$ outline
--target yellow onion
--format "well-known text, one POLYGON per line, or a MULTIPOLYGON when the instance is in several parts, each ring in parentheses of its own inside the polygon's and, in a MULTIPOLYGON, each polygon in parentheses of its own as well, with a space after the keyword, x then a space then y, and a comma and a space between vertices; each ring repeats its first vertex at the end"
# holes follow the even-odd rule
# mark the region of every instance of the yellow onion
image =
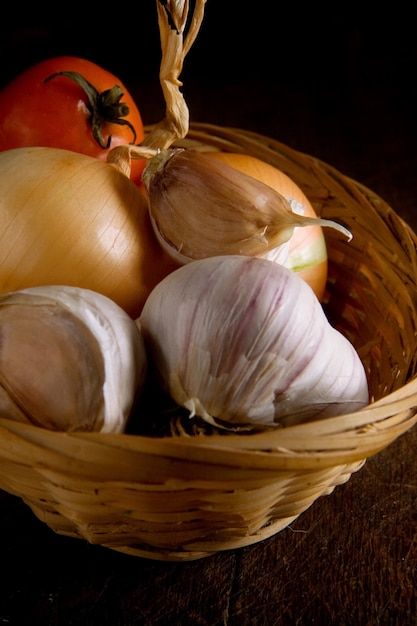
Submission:
POLYGON ((10 150, 0 153, 0 187, 2 191, 0 199, 0 294, 40 285, 63 284, 90 289, 109 297, 133 317, 138 315, 149 292, 175 265, 159 246, 150 224, 146 199, 134 183, 113 166, 88 156, 60 149, 35 147, 10 150))
POLYGON ((139 330, 132 318, 110 299, 93 291, 67 286, 46 286, 0 295, 0 417, 61 431, 78 430, 109 432, 123 432, 132 409, 145 384, 147 361, 143 340, 139 330))
POLYGON ((324 418, 358 410, 368 403, 368 389, 365 371, 357 352, 349 341, 329 323, 314 292, 296 273, 272 261, 256 257, 229 255, 212 257, 188 263, 172 273, 157 285, 146 302, 139 320, 148 352, 161 385, 179 405, 189 410, 190 417, 198 416, 209 423, 229 427, 277 427, 324 418))

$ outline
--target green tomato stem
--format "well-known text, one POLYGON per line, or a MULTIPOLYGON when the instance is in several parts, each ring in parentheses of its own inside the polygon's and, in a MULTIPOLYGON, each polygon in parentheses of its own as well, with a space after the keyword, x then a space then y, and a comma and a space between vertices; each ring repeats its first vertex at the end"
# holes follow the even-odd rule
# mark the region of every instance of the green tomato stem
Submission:
POLYGON ((103 137, 102 130, 104 124, 109 123, 128 126, 133 135, 132 144, 136 143, 136 131, 133 125, 127 120, 123 119, 129 114, 130 110, 127 104, 120 101, 124 94, 120 86, 116 85, 100 93, 93 85, 77 72, 67 71, 60 71, 53 74, 44 80, 45 84, 57 76, 64 76, 76 82, 83 90, 88 100, 88 109, 90 113, 90 122, 94 139, 104 149, 110 148, 112 136, 110 134, 106 142, 103 137))

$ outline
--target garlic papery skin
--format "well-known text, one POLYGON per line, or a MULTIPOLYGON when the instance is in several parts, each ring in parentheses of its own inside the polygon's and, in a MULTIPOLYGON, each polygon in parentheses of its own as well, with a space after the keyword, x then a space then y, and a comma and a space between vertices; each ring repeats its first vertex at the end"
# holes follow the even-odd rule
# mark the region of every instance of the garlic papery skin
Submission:
POLYGON ((197 151, 178 148, 161 151, 149 161, 142 175, 142 179, 148 194, 149 210, 154 231, 162 247, 178 262, 182 264, 193 260, 230 254, 258 256, 289 241, 296 227, 312 225, 335 228, 348 238, 352 237, 351 233, 341 225, 330 220, 300 215, 292 211, 289 202, 278 192, 265 184, 225 163, 216 161, 197 151))
MULTIPOLYGON (((290 258, 289 255, 291 242, 291 238, 286 242, 256 256, 263 258, 268 259, 292 269, 297 262, 290 258)), ((284 196, 288 202, 292 212, 300 216, 304 216, 305 212, 305 205, 287 196, 284 196)), ((320 239, 320 258, 324 259, 327 258, 327 250, 323 239, 320 239)), ((294 229, 292 235, 300 227, 296 226, 294 229)))
MULTIPOLYGON (((289 255, 291 241, 291 237, 288 241, 266 251, 258 255, 261 258, 267 259, 283 265, 292 269, 291 264, 291 259, 289 255)), ((288 197, 285 197, 289 204, 292 212, 298 215, 303 216, 305 212, 305 206, 298 202, 288 197)), ((295 227, 293 233, 294 235, 295 230, 300 227, 295 227)))
POLYGON ((149 356, 155 367, 161 383, 177 404, 188 409, 191 416, 197 415, 211 424, 273 427, 279 425, 285 426, 355 411, 369 402, 367 380, 364 368, 352 344, 340 333, 330 325, 320 304, 311 288, 292 271, 269 260, 229 254, 192 262, 176 270, 157 285, 147 299, 140 318, 140 322, 149 356))
POLYGON ((105 296, 90 290, 66 286, 46 286, 25 289, 0 296, 0 416, 60 431, 82 430, 119 433, 124 431, 136 400, 144 386, 147 369, 147 360, 143 339, 137 324, 116 303, 105 296))

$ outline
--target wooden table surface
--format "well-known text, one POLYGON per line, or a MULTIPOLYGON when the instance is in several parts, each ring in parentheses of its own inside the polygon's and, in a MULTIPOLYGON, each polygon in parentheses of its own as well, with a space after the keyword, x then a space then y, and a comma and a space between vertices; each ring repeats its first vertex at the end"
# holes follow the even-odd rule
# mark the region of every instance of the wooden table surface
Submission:
MULTIPOLYGON (((36 518, 18 498, 0 491, 0 548, 2 571, 0 594, 0 624, 54 626, 275 626, 323 624, 342 626, 417 625, 417 429, 413 429, 366 463, 364 467, 330 495, 320 498, 287 529, 259 544, 188 563, 165 563, 125 555, 79 540, 58 536, 36 518)), ((399 7, 365 17, 354 4, 330 12, 286 8, 279 19, 240 10, 231 18, 222 14, 219 2, 208 0, 206 21, 183 73, 184 89, 193 120, 240 127, 265 134, 326 161, 379 194, 417 230, 417 101, 416 76, 417 62, 415 6, 399 7)), ((87 39, 87 24, 77 25, 74 16, 57 35, 58 19, 34 13, 8 31, 0 46, 1 53, 11 61, 3 66, 3 82, 37 59, 64 53, 89 57, 118 73, 138 100, 145 122, 157 122, 164 112, 157 78, 159 51, 156 29, 152 25, 142 33, 144 23, 155 18, 148 6, 139 9, 139 33, 126 33, 129 39, 122 51, 113 39, 105 46, 101 38, 107 27, 103 17, 92 37, 87 39)))

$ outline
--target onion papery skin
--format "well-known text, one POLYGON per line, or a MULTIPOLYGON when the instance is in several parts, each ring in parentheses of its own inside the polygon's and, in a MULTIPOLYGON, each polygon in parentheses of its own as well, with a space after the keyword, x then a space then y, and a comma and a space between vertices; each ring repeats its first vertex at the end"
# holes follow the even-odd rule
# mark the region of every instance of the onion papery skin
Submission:
POLYGON ((311 288, 294 272, 271 260, 239 255, 225 255, 190 262, 168 276, 156 286, 145 304, 139 322, 151 361, 155 367, 161 384, 177 404, 212 424, 270 427, 283 426, 330 417, 358 410, 368 403, 368 389, 365 370, 352 344, 329 324, 321 305, 311 288))
MULTIPOLYGON (((320 226, 306 226, 300 228, 296 228, 290 240, 288 254, 283 264, 290 269, 296 272, 312 288, 319 300, 322 300, 325 292, 328 268, 327 250, 323 230, 320 226)), ((207 156, 225 163, 251 176, 278 191, 288 200, 304 208, 304 215, 317 218, 317 214, 306 195, 294 181, 282 171, 267 163, 255 157, 241 153, 217 152, 206 152, 207 156)), ((274 259, 274 251, 266 254, 266 258, 274 259)))
POLYGON ((132 317, 137 317, 150 291, 165 276, 177 266, 160 248, 150 223, 146 199, 133 182, 113 166, 92 157, 62 149, 43 147, 13 149, 0 153, 0 216, 1 220, 0 243, 0 294, 41 285, 60 284, 90 289, 111 298, 132 317))

